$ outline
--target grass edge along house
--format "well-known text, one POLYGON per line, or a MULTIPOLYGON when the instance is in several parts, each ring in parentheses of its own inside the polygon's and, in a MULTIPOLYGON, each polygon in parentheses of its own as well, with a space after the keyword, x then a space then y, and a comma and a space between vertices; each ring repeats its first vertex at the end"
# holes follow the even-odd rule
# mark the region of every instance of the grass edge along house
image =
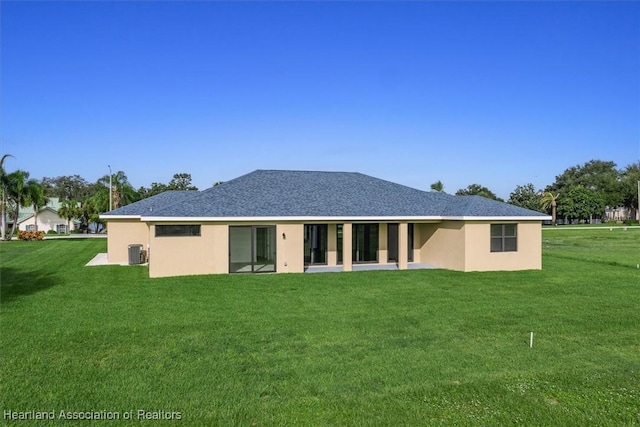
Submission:
POLYGON ((149 277, 207 274, 247 273, 299 273, 307 271, 349 271, 361 269, 399 269, 436 267, 461 271, 525 270, 541 268, 541 221, 551 219, 545 214, 477 196, 455 196, 444 193, 423 191, 358 173, 303 171, 258 170, 203 191, 169 191, 103 214, 101 218, 108 222, 108 258, 110 263, 128 263, 128 245, 140 244, 148 251, 149 277))

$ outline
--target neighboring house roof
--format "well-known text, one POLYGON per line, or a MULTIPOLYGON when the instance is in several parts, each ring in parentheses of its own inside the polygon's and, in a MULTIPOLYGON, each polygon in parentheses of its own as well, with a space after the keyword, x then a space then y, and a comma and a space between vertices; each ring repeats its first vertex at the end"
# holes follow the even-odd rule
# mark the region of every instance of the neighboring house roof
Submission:
POLYGON ((533 217, 546 220, 547 214, 529 210, 477 196, 455 196, 439 192, 427 192, 358 173, 343 172, 290 171, 274 170, 259 170, 200 192, 167 192, 104 214, 105 219, 130 215, 157 220, 173 218, 232 218, 301 217, 306 218, 319 217, 352 218, 363 217, 376 218, 381 217, 416 218, 513 217, 533 217))
MULTIPOLYGON (((63 204, 58 197, 49 198, 49 200, 47 204, 39 209, 39 214, 44 211, 48 210, 56 214, 62 205, 63 204)), ((29 206, 21 206, 17 220, 18 225, 19 224, 33 217, 34 217, 34 206, 33 205, 29 206)), ((9 218, 8 220, 10 223, 11 221, 9 218)))

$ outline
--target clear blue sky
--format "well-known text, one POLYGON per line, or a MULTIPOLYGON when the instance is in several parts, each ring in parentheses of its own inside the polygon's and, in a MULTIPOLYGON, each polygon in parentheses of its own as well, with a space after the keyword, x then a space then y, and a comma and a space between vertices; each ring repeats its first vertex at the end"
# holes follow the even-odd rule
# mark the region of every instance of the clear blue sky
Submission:
POLYGON ((108 173, 107 164, 126 173, 135 188, 157 182, 167 183, 175 172, 188 172, 201 189, 257 169, 353 170, 425 190, 439 178, 449 193, 475 182, 487 186, 505 199, 517 184, 533 183, 542 188, 568 167, 593 159, 614 160, 620 168, 640 159, 640 2, 177 2, 1 2, 2 113, 0 152, 16 156, 6 161, 6 170, 26 169, 36 178, 78 174, 91 182, 108 173))

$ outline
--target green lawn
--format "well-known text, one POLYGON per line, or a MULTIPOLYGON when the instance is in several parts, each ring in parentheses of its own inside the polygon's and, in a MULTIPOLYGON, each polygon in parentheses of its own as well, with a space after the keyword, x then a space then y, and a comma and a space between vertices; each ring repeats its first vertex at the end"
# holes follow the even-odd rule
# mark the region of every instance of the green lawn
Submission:
MULTIPOLYGON (((134 411, 134 424, 151 425, 158 421, 137 421, 137 410, 179 412, 182 420, 166 421, 161 425, 485 425, 508 424, 543 425, 631 425, 640 423, 640 274, 640 228, 625 232, 602 230, 545 230, 543 271, 487 273, 461 273, 438 270, 387 271, 298 275, 210 276, 148 279, 145 267, 82 267, 95 253, 105 251, 105 240, 73 240, 0 243, 1 281, 0 410, 73 411, 114 411, 121 415, 120 426, 125 412, 134 411), (529 348, 529 331, 535 332, 533 348, 529 348)), ((21 423, 1 419, 0 424, 53 425, 50 421, 21 423)), ((114 425, 113 421, 81 424, 114 425)))

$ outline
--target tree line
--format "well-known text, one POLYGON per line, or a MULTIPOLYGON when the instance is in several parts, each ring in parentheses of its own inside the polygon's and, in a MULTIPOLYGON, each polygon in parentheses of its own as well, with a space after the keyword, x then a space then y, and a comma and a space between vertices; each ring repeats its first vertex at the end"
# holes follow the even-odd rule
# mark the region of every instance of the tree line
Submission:
POLYGON ((16 231, 19 213, 25 209, 33 210, 37 232, 37 212, 48 204, 51 198, 59 198, 61 206, 57 213, 68 222, 68 230, 71 221, 79 221, 81 231, 87 231, 91 228, 97 232, 103 231, 105 226, 99 215, 112 209, 118 208, 168 190, 199 190, 192 183, 191 175, 187 173, 176 173, 168 183, 152 183, 150 187, 141 187, 136 190, 129 181, 125 172, 121 171, 103 176, 93 183, 87 181, 79 175, 72 175, 53 177, 45 177, 39 180, 31 178, 28 171, 18 170, 8 173, 5 168, 6 160, 13 156, 6 154, 0 160, 0 191, 2 198, 0 205, 1 239, 11 239, 16 231), (6 227, 9 222, 12 228, 6 227))
MULTIPOLYGON (((630 164, 620 170, 613 161, 591 160, 591 161, 568 168, 561 174, 556 176, 554 182, 543 189, 536 189, 532 183, 517 186, 510 194, 507 203, 533 210, 545 212, 552 215, 554 224, 558 218, 563 218, 570 222, 577 221, 588 221, 595 218, 603 219, 606 207, 613 208, 621 207, 628 210, 633 218, 638 208, 638 187, 640 180, 640 161, 630 164)), ((479 184, 471 184, 467 188, 457 190, 456 195, 478 195, 500 201, 505 201, 498 197, 489 189, 479 184)), ((443 191, 444 186, 440 180, 431 185, 431 189, 435 191, 443 191)))
MULTIPOLYGON (((18 214, 26 206, 33 210, 37 224, 38 211, 54 197, 59 198, 62 204, 58 214, 70 223, 73 219, 79 221, 81 230, 92 228, 99 233, 106 226, 98 215, 109 210, 110 206, 114 209, 169 190, 199 190, 192 183, 191 174, 177 172, 167 184, 154 182, 148 187, 134 188, 123 171, 103 176, 92 184, 78 175, 71 175, 33 179, 27 171, 19 170, 7 173, 4 166, 7 159, 14 156, 6 153, 0 160, 0 214, 2 239, 10 239, 16 231, 18 214), (12 224, 11 229, 7 230, 7 222, 12 224), (111 185, 111 201, 109 189, 111 185)), ((525 208, 552 214, 554 224, 557 216, 570 220, 589 220, 593 218, 602 218, 606 207, 624 207, 635 213, 638 206, 638 183, 640 179, 640 161, 619 169, 613 161, 592 160, 583 164, 570 167, 556 177, 555 182, 538 191, 532 183, 517 186, 510 194, 508 203, 525 208)), ((455 195, 477 195, 504 202, 489 189, 479 184, 472 184, 456 191, 455 195)), ((440 180, 430 186, 433 191, 444 191, 444 185, 440 180)))

